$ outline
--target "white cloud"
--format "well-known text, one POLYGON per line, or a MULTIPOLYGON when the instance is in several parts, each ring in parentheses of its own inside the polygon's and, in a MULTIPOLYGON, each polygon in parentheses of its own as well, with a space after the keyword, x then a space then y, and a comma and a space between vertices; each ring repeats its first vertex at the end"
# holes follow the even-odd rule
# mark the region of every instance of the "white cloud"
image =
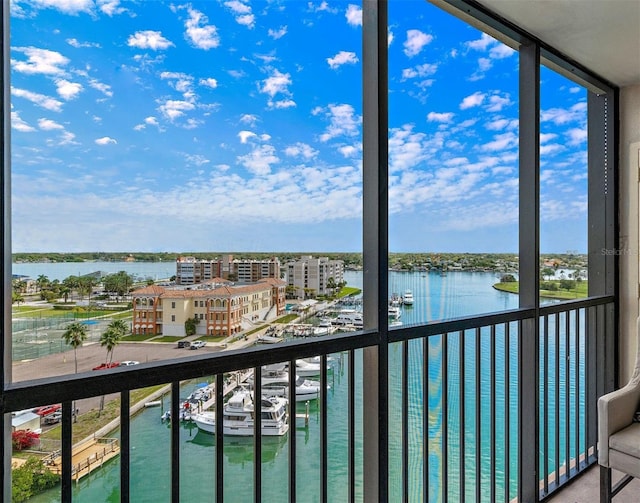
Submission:
POLYGON ((314 149, 309 145, 301 142, 298 142, 293 145, 286 147, 284 151, 287 156, 294 157, 301 157, 307 160, 313 159, 318 155, 318 151, 314 149))
POLYGON ((12 96, 24 98, 41 107, 51 111, 60 112, 62 108, 63 103, 55 99, 42 94, 36 93, 30 91, 17 88, 11 88, 11 94, 12 96))
POLYGON ((83 42, 78 41, 76 38, 70 38, 65 41, 74 48, 99 48, 101 47, 99 43, 83 42))
POLYGON ((206 50, 219 47, 220 42, 220 38, 217 32, 217 28, 212 25, 207 25, 208 19, 204 14, 188 6, 189 19, 185 23, 186 33, 186 37, 195 47, 206 50))
POLYGON ((506 133, 495 135, 493 140, 481 146, 482 151, 501 151, 516 147, 517 147, 518 143, 518 137, 515 133, 511 132, 506 132, 506 133))
POLYGON ((569 138, 569 145, 575 146, 587 141, 588 137, 587 128, 571 128, 566 133, 569 138))
POLYGON ((14 51, 25 53, 28 61, 18 61, 12 60, 12 66, 15 71, 28 74, 34 74, 57 75, 65 73, 65 71, 62 67, 69 63, 69 59, 55 51, 33 47, 12 47, 14 51))
POLYGON ((273 146, 269 145, 262 145, 248 154, 238 157, 238 162, 254 175, 261 176, 268 175, 271 171, 271 165, 280 162, 279 158, 275 154, 275 150, 273 146))
POLYGON ((11 127, 16 130, 22 132, 35 132, 36 128, 27 124, 24 120, 20 118, 18 112, 12 110, 11 115, 11 127))
POLYGON ((72 133, 67 131, 64 131, 61 135, 58 141, 59 146, 60 145, 78 145, 79 143, 75 141, 75 134, 72 133))
POLYGON ((147 124, 151 125, 158 126, 159 124, 156 118, 152 116, 148 116, 150 117, 145 118, 144 122, 147 124))
POLYGON ((94 5, 93 0, 31 0, 31 3, 35 6, 41 8, 52 8, 60 11, 66 14, 76 15, 82 12, 90 14, 93 14, 94 5))
POLYGON ((185 158, 188 164, 199 166, 202 166, 207 164, 211 162, 211 161, 204 156, 199 154, 186 154, 185 158))
POLYGON ((102 83, 95 79, 90 79, 88 83, 93 88, 101 92, 106 96, 111 97, 113 96, 113 92, 111 90, 111 86, 110 86, 106 84, 102 83))
POLYGON ((245 144, 250 138, 256 137, 258 136, 254 133, 250 131, 243 130, 238 133, 238 137, 240 138, 241 143, 245 144))
POLYGON ((267 104, 270 109, 284 109, 288 108, 297 107, 296 102, 290 99, 284 99, 277 101, 269 100, 267 104))
POLYGON ((345 16, 348 24, 355 27, 362 25, 362 10, 358 5, 350 4, 345 12, 345 16))
POLYGON ((95 140, 95 143, 99 145, 117 144, 116 140, 107 136, 104 137, 100 138, 99 138, 95 140))
POLYGON ((257 115, 251 114, 243 114, 240 118, 240 122, 251 125, 255 125, 257 123, 258 119, 257 115))
POLYGON ((166 118, 172 121, 184 115, 186 111, 190 111, 195 109, 195 105, 191 102, 179 100, 167 100, 159 106, 158 109, 166 118))
POLYGON ((316 109, 316 114, 322 111, 329 118, 330 123, 325 132, 320 137, 320 141, 325 142, 336 137, 341 136, 353 137, 358 135, 360 131, 359 127, 361 122, 361 117, 356 115, 353 107, 348 104, 341 104, 339 105, 333 104, 324 109, 316 109))
POLYGON ((485 93, 477 92, 464 98, 459 107, 462 111, 463 110, 477 106, 482 104, 486 96, 485 93))
POLYGON ((60 79, 55 82, 57 87, 57 92, 63 99, 68 100, 74 99, 83 89, 82 85, 78 83, 74 83, 63 79, 60 79))
POLYGON ((427 121, 431 122, 450 123, 455 115, 450 112, 446 113, 442 113, 430 112, 427 116, 427 121))
POLYGON ((292 83, 289 73, 282 73, 278 70, 274 69, 271 76, 263 80, 263 85, 260 89, 260 92, 267 94, 272 98, 277 94, 291 95, 287 87, 292 83))
POLYGON ((346 158, 350 158, 354 157, 359 154, 361 148, 351 145, 346 145, 338 148, 338 151, 346 158))
POLYGON ((230 9, 235 15, 236 22, 240 24, 249 28, 253 28, 255 23, 255 16, 251 12, 251 7, 250 5, 238 0, 232 0, 224 3, 224 5, 230 9))
POLYGON ((472 41, 466 43, 466 46, 471 49, 481 51, 486 51, 488 47, 497 42, 496 39, 485 33, 482 33, 480 39, 472 41))
POLYGON ((486 108, 487 111, 492 112, 497 112, 501 111, 504 107, 512 104, 509 95, 499 96, 501 95, 496 94, 489 96, 489 104, 486 108))
POLYGON ((218 87, 218 83, 216 79, 214 78, 202 78, 204 79, 200 79, 199 84, 204 86, 207 87, 214 89, 218 87))
POLYGON ((275 40, 282 38, 287 32, 287 27, 286 25, 281 27, 277 30, 271 29, 268 30, 268 36, 269 36, 275 40))
POLYGON ((419 30, 412 29, 407 31, 407 39, 404 43, 404 53, 409 57, 415 56, 420 53, 424 46, 428 45, 433 39, 433 36, 425 33, 419 30))
POLYGON ((127 43, 130 47, 134 47, 142 49, 151 49, 156 51, 166 49, 175 45, 163 36, 160 31, 144 30, 144 31, 140 31, 130 36, 127 43))
POLYGON ((342 65, 347 64, 356 64, 359 60, 354 52, 341 51, 332 58, 327 58, 327 61, 331 69, 335 69, 342 65))
POLYGON ((403 69, 402 74, 403 80, 413 78, 420 77, 424 77, 432 75, 436 72, 438 67, 437 64, 430 64, 426 63, 412 68, 403 69))
POLYGON ((59 130, 64 129, 64 126, 52 120, 44 118, 40 118, 39 120, 38 118, 38 127, 42 130, 59 130))
POLYGON ((117 14, 122 14, 128 10, 120 5, 120 0, 97 0, 97 4, 101 12, 111 17, 117 14))
POLYGON ((551 122, 557 125, 561 125, 576 121, 582 122, 586 121, 586 103, 580 102, 568 109, 558 108, 554 108, 543 110, 542 109, 540 118, 541 122, 551 122))

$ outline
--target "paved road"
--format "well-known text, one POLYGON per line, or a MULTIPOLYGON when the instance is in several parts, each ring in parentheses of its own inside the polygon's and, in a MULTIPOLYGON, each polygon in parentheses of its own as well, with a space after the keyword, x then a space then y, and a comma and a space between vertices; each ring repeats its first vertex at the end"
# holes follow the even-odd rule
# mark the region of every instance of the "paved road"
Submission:
MULTIPOLYGON (((151 342, 139 343, 132 343, 124 342, 115 347, 113 361, 135 360, 141 363, 193 356, 207 351, 216 352, 221 350, 220 346, 211 344, 195 351, 185 348, 177 349, 177 343, 155 343, 151 342)), ((35 360, 14 362, 13 367, 13 382, 72 374, 75 370, 74 352, 71 350, 66 352, 45 356, 35 360)), ((105 361, 106 349, 97 343, 88 343, 77 349, 77 363, 79 372, 89 371, 105 361)), ((93 397, 77 401, 76 406, 81 414, 85 413, 90 410, 99 408, 101 397, 93 397)), ((242 339, 228 345, 226 349, 237 349, 253 344, 258 333, 250 335, 247 340, 242 339)), ((114 394, 105 396, 105 401, 116 398, 119 394, 114 394)))

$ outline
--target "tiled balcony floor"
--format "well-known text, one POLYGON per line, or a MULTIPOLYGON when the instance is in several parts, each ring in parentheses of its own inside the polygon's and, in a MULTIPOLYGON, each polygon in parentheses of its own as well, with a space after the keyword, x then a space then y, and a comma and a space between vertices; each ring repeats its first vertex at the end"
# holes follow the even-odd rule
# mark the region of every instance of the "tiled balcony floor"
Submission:
MULTIPOLYGON (((599 484, 600 470, 599 465, 595 465, 588 470, 585 474, 559 491, 558 494, 546 501, 549 503, 599 503, 599 484)), ((631 483, 626 486, 617 496, 613 498, 613 503, 640 503, 640 479, 634 479, 631 483)), ((620 478, 620 473, 614 472, 614 482, 620 478)))

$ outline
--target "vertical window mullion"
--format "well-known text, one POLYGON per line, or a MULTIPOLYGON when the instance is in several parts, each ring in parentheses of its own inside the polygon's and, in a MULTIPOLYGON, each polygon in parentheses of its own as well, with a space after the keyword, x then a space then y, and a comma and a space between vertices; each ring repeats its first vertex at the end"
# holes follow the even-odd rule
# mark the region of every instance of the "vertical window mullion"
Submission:
POLYGON ((538 393, 539 373, 539 277, 540 233, 539 216, 540 202, 539 169, 540 147, 540 47, 531 41, 520 46, 519 91, 519 296, 520 308, 532 308, 536 310, 534 318, 522 321, 519 333, 518 358, 519 376, 518 425, 518 447, 519 467, 518 499, 524 501, 537 501, 539 494, 539 398, 538 393))

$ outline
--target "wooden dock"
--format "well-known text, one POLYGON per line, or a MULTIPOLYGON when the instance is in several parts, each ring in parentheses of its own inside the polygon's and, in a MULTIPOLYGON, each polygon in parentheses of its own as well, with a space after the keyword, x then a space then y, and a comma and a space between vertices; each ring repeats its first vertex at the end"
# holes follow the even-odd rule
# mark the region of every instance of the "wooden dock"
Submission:
MULTIPOLYGON (((72 454, 72 480, 76 481, 100 467, 106 462, 120 454, 120 449, 118 440, 114 438, 97 438, 74 447, 72 454)), ((61 451, 55 451, 45 458, 43 460, 48 469, 54 473, 61 475, 62 471, 61 462, 62 464, 61 451)))

